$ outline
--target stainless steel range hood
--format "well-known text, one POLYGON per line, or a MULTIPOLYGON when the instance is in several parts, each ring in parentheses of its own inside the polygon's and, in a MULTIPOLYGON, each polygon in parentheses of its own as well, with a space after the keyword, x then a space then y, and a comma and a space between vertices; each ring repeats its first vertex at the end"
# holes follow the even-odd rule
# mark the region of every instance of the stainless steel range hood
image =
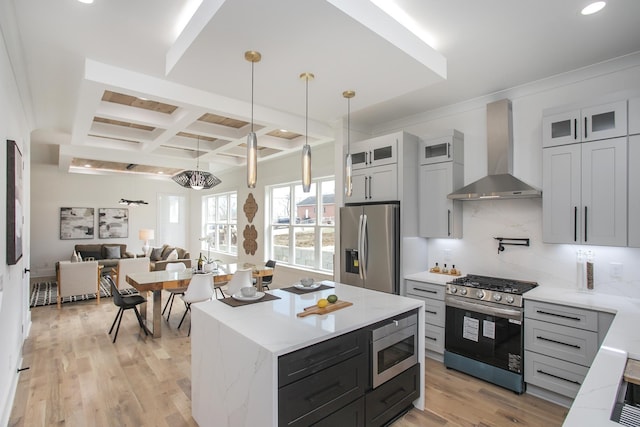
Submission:
POLYGON ((489 175, 453 192, 446 197, 450 199, 461 200, 478 200, 498 198, 526 198, 541 197, 541 191, 525 183, 512 175, 513 165, 512 107, 510 100, 504 99, 487 104, 487 135, 488 157, 488 171, 489 175))

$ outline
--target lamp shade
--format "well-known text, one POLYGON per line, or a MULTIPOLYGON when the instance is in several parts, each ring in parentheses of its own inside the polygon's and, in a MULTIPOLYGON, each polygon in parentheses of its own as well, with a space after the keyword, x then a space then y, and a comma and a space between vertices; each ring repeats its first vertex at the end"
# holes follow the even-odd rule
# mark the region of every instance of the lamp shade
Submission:
POLYGON ((152 240, 155 238, 153 229, 140 229, 139 232, 139 239, 145 241, 152 240))

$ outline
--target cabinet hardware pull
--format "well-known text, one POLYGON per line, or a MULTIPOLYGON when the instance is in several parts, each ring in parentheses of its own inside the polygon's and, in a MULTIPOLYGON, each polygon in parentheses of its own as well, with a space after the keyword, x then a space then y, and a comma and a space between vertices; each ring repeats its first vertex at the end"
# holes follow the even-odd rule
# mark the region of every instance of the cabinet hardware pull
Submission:
POLYGON ((584 120, 584 135, 585 139, 586 139, 588 135, 587 130, 587 117, 585 117, 584 120))
POLYGON ((447 211, 447 221, 448 233, 447 231, 448 236, 451 236, 451 211, 449 208, 447 211))
POLYGON ((389 401, 396 400, 392 403, 394 404, 396 403, 400 400, 394 398, 397 396, 406 394, 406 391, 404 387, 401 387, 401 388, 395 391, 387 397, 380 401, 385 405, 389 405, 389 401))
POLYGON ((536 336, 537 339, 562 345, 578 349, 582 348, 578 345, 566 343, 561 341, 555 340, 541 336, 536 336))
POLYGON ((369 177, 365 176, 365 183, 364 187, 365 199, 369 198, 368 197, 367 192, 367 188, 368 178, 369 177))
POLYGON ((322 389, 310 396, 306 398, 306 400, 313 404, 316 401, 320 400, 324 400, 323 397, 330 396, 332 391, 338 389, 342 389, 341 385, 339 381, 336 382, 322 389))
POLYGON ((371 200, 372 196, 372 176, 369 176, 369 189, 368 194, 369 192, 369 197, 371 200))
POLYGON ((537 313, 547 315, 554 316, 566 319, 578 321, 581 321, 581 319, 577 317, 570 316, 554 313, 541 310, 536 310, 537 313))
POLYGON ((587 206, 585 206, 584 209, 584 240, 586 243, 588 239, 587 236, 587 222, 588 224, 587 215, 587 206))
POLYGON ((450 148, 451 144, 449 143, 447 143, 447 158, 451 158, 450 148))
POLYGON ((437 312, 436 311, 426 310, 424 311, 429 314, 437 315, 437 312))
POLYGON ((574 206, 574 242, 577 242, 577 225, 578 211, 578 207, 576 206, 574 206))
POLYGON ((577 381, 567 379, 560 376, 548 373, 544 371, 538 369, 537 372, 541 374, 542 374, 558 379, 571 383, 578 385, 581 385, 581 383, 577 381))
POLYGON ((574 118, 574 140, 577 140, 577 118, 574 118))
POLYGON ((436 340, 437 342, 437 338, 431 337, 429 336, 425 336, 425 338, 431 340, 435 342, 436 340))
POLYGON ((439 293, 437 291, 424 289, 416 288, 414 288, 414 291, 426 292, 428 293, 435 294, 439 293))

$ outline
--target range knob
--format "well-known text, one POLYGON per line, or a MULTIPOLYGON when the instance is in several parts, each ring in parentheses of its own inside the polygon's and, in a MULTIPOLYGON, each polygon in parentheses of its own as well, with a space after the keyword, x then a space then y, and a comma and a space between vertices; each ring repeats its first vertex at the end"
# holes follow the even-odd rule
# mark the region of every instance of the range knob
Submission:
POLYGON ((498 302, 502 300, 502 296, 499 294, 495 294, 494 293, 493 298, 496 302, 498 302))
POLYGON ((450 292, 453 294, 457 293, 457 288, 455 286, 451 286, 450 288, 450 292))
POLYGON ((466 295, 467 294, 467 290, 466 288, 462 288, 460 291, 461 296, 462 295, 466 295))
POLYGON ((483 291, 482 290, 478 290, 476 293, 476 295, 478 299, 482 299, 484 296, 485 295, 483 291))
POLYGON ((514 300, 513 296, 510 296, 510 295, 506 297, 506 302, 510 304, 511 304, 515 301, 514 300))

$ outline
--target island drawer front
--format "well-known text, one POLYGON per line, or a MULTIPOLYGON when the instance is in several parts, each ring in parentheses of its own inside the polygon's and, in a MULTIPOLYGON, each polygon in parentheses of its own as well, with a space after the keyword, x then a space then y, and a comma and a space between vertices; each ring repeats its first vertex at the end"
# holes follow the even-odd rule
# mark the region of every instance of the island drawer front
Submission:
POLYGON ((404 409, 408 407, 419 396, 420 380, 420 365, 416 364, 397 376, 378 387, 365 396, 366 416, 366 423, 367 427, 371 427, 384 426, 404 409))
POLYGON ((539 321, 532 319, 525 319, 525 349, 585 366, 589 367, 598 350, 598 334, 594 332, 539 321))
POLYGON ((359 427, 365 427, 365 400, 363 396, 353 402, 311 426, 316 427, 336 427, 340 426, 359 427))
POLYGON ((428 324, 425 324, 425 349, 441 354, 444 354, 444 346, 445 336, 444 327, 436 326, 428 324))
POLYGON ((526 351, 524 361, 525 369, 524 373, 525 377, 525 382, 554 392, 574 399, 588 371, 587 367, 564 361, 532 352, 526 351))
POLYGON ((416 296, 424 298, 438 299, 444 301, 445 286, 431 283, 421 282, 410 280, 406 280, 406 293, 410 295, 407 296, 416 296))
POLYGON ((302 349, 279 357, 278 362, 278 386, 282 387, 286 385, 360 354, 368 354, 368 343, 366 330, 358 330, 302 349))
POLYGON ((445 327, 446 310, 444 301, 438 301, 429 299, 425 299, 425 321, 426 323, 442 327, 445 327))
POLYGON ((279 426, 307 426, 319 421, 328 414, 335 412, 363 395, 368 387, 369 369, 366 354, 348 360, 330 367, 279 389, 278 400, 278 412, 279 426))
POLYGON ((535 301, 525 300, 525 317, 563 325, 597 332, 598 328, 598 313, 595 311, 572 307, 535 301))

